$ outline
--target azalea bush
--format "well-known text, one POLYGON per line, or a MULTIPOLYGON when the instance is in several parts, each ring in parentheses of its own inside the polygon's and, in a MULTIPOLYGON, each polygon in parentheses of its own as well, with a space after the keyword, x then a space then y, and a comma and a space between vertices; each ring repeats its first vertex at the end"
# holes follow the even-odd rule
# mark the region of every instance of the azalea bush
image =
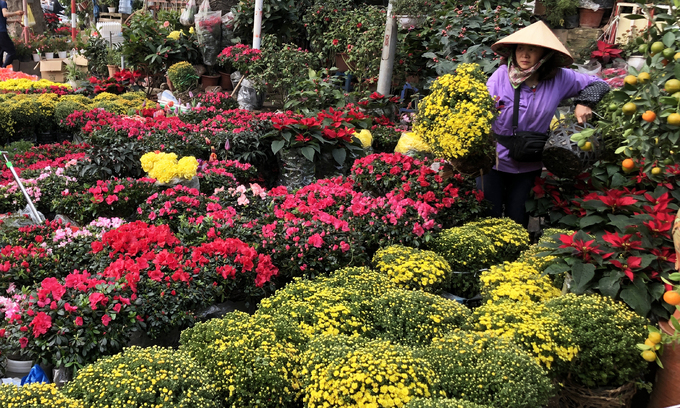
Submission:
POLYGON ((164 224, 176 231, 180 222, 180 217, 195 218, 202 217, 208 212, 222 209, 218 198, 214 196, 208 196, 199 192, 198 189, 177 185, 171 188, 167 188, 151 195, 138 207, 137 211, 139 219, 151 222, 159 225, 164 224))

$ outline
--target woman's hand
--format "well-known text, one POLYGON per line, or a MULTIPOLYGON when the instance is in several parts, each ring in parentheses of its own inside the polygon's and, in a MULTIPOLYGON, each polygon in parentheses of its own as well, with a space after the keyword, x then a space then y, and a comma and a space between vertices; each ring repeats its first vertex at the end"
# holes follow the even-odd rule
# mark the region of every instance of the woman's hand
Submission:
POLYGON ((574 113, 579 124, 584 124, 584 123, 589 121, 592 117, 592 109, 584 105, 577 104, 579 105, 576 105, 574 113))

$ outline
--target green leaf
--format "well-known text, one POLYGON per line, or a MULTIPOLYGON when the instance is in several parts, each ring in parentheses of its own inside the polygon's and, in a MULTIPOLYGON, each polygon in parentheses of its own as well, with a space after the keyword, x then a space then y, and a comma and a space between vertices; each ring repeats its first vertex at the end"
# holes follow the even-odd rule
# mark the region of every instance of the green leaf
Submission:
POLYGON ((592 215, 581 218, 580 221, 579 226, 581 229, 585 229, 590 226, 600 223, 606 219, 598 215, 592 215))
POLYGON ((575 264, 572 269, 572 276, 574 280, 574 285, 571 291, 576 294, 583 294, 592 284, 592 280, 595 275, 595 265, 589 264, 584 264, 579 262, 575 264))
POLYGON ((662 40, 663 44, 667 47, 672 47, 675 41, 675 37, 674 33, 670 32, 668 32, 663 36, 662 40))
POLYGON ((552 275, 556 275, 565 272, 569 271, 569 266, 564 264, 559 263, 557 264, 553 264, 547 267, 544 271, 544 273, 552 275))
POLYGON ((598 287, 601 293, 612 298, 616 298, 620 289, 620 281, 621 277, 618 272, 613 272, 612 275, 601 278, 598 283, 598 287))
POLYGON ((618 230, 622 231, 626 231, 627 226, 637 224, 631 220, 630 217, 623 215, 608 214, 609 220, 610 218, 610 223, 616 226, 618 230))
POLYGON ((273 154, 277 154, 284 146, 285 145, 285 141, 281 140, 275 140, 277 141, 273 141, 271 146, 273 153, 273 154))
POLYGON ((346 153, 345 149, 341 148, 337 149, 333 149, 332 154, 335 160, 339 165, 343 165, 346 158, 346 153))
POLYGON ((314 155, 315 151, 314 151, 313 147, 307 146, 300 149, 301 153, 310 161, 313 162, 314 160, 314 155))
MULTIPOLYGON (((651 299, 644 285, 641 287, 637 285, 629 285, 622 290, 620 295, 621 299, 639 314, 645 316, 649 313, 651 306, 650 307, 651 299)), ((639 281, 639 278, 635 279, 639 281)))

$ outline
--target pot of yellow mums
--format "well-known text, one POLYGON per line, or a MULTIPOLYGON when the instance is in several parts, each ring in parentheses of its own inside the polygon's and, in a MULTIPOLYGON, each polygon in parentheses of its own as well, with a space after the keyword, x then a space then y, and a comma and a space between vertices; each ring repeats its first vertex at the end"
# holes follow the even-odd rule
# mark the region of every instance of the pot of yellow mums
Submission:
POLYGON ((414 129, 430 147, 435 156, 447 159, 462 174, 478 176, 489 172, 494 163, 495 146, 491 132, 491 125, 497 113, 493 97, 488 92, 485 75, 477 64, 460 64, 454 73, 439 77, 432 85, 430 94, 421 101, 414 129))

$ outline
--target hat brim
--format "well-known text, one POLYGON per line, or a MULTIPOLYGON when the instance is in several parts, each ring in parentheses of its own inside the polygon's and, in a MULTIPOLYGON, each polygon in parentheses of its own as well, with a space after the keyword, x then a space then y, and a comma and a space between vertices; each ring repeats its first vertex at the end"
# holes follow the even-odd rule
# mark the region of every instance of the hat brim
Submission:
POLYGON ((518 31, 500 40, 491 46, 491 49, 499 55, 509 58, 517 45, 521 44, 538 46, 555 51, 555 60, 557 65, 566 67, 573 65, 574 59, 564 45, 546 25, 541 21, 539 21, 518 31))

